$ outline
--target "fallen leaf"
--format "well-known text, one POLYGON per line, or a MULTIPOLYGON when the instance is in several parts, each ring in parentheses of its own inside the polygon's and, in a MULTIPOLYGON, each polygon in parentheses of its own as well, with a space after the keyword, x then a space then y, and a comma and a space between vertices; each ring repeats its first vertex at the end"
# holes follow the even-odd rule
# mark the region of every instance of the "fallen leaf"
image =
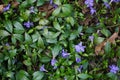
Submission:
POLYGON ((111 37, 101 43, 95 47, 95 54, 97 55, 105 53, 104 52, 104 47, 106 44, 106 42, 111 42, 109 43, 115 44, 115 40, 118 36, 118 32, 115 32, 111 37))
POLYGON ((51 15, 54 10, 54 7, 48 3, 44 4, 44 5, 39 7, 39 11, 44 12, 46 12, 46 16, 45 17, 47 18, 51 15))
POLYGON ((4 5, 0 5, 0 13, 3 12, 4 5))
POLYGON ((20 3, 16 1, 14 2, 12 2, 12 6, 15 8, 18 7, 18 6, 20 3))

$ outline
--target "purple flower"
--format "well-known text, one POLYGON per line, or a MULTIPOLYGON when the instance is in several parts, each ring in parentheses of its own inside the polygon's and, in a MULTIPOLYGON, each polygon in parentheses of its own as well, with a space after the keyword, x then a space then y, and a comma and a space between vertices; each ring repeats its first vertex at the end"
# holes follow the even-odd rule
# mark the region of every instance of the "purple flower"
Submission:
POLYGON ((34 6, 30 7, 29 11, 30 9, 30 13, 34 13, 35 11, 34 12, 34 7, 32 7, 34 6))
POLYGON ((85 0, 85 5, 86 3, 87 7, 92 7, 94 4, 94 0, 85 0))
POLYGON ((83 67, 81 64, 80 67, 77 68, 77 71, 80 72, 81 72, 81 71, 83 67))
POLYGON ((111 2, 116 2, 114 3, 120 2, 120 0, 111 0, 111 2))
POLYGON ((106 2, 104 2, 104 5, 107 7, 105 8, 110 8, 110 5, 106 2))
POLYGON ((55 65, 57 61, 56 59, 52 59, 51 61, 51 65, 54 66, 55 66, 55 65))
POLYGON ((7 46, 10 46, 10 44, 8 43, 4 44, 7 46))
POLYGON ((57 66, 54 66, 53 69, 57 69, 57 66))
POLYGON ((92 42, 93 42, 94 36, 90 35, 92 36, 89 36, 89 40, 92 42))
POLYGON ((12 4, 9 4, 4 8, 3 9, 4 12, 9 10, 11 5, 12 4))
POLYGON ((87 46, 82 46, 82 42, 81 42, 77 45, 75 45, 75 48, 76 52, 84 52, 86 47, 87 46))
POLYGON ((114 65, 110 65, 112 66, 109 66, 110 70, 110 72, 114 73, 115 75, 119 69, 118 66, 114 65))
POLYGON ((55 9, 59 6, 57 4, 53 4, 53 6, 55 9))
POLYGON ((66 58, 71 54, 67 53, 63 48, 62 53, 62 57, 65 58, 66 58))
POLYGON ((29 27, 33 26, 33 22, 27 21, 26 23, 25 21, 23 25, 28 28, 31 28, 29 27))
POLYGON ((53 3, 53 0, 50 0, 50 4, 56 9, 58 6, 58 5, 53 3))
POLYGON ((92 16, 96 11, 93 7, 90 7, 90 12, 92 16))
POLYGON ((76 57, 76 61, 77 63, 81 62, 81 58, 76 57))
POLYGON ((40 68, 40 71, 44 72, 42 71, 48 72, 44 67, 44 66, 43 64, 40 68))
POLYGON ((50 4, 52 5, 53 4, 53 0, 50 0, 50 4))

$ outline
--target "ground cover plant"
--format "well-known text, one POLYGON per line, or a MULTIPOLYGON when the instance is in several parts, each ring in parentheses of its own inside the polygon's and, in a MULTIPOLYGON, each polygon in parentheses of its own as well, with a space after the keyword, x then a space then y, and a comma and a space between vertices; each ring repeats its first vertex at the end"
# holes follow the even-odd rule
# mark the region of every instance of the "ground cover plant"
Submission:
POLYGON ((120 0, 0 0, 0 79, 3 80, 120 80, 120 36, 119 38, 120 32, 120 0))

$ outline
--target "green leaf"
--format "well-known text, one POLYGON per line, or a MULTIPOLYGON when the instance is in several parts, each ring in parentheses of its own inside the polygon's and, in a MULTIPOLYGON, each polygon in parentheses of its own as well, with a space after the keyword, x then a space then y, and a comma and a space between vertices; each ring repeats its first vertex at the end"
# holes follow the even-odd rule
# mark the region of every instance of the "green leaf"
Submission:
POLYGON ((73 17, 67 17, 67 22, 69 22, 73 27, 75 23, 75 22, 73 17))
POLYGON ((40 35, 37 31, 36 33, 32 35, 32 38, 33 42, 36 42, 39 38, 40 35))
POLYGON ((31 60, 29 57, 28 59, 23 61, 23 63, 27 66, 31 66, 32 65, 31 60))
POLYGON ((106 75, 110 78, 112 79, 110 80, 120 80, 116 77, 118 76, 113 73, 110 72, 106 75))
POLYGON ((60 14, 61 8, 62 7, 59 7, 55 9, 52 14, 54 16, 58 16, 60 14))
POLYGON ((77 36, 77 32, 73 31, 70 35, 69 40, 74 40, 77 36))
POLYGON ((44 4, 44 0, 37 0, 37 6, 40 6, 44 4))
POLYGON ((47 43, 57 43, 57 39, 56 38, 52 38, 50 39, 46 39, 47 43))
POLYGON ((49 31, 50 32, 44 32, 43 35, 47 38, 51 39, 56 38, 59 36, 61 32, 57 32, 57 33, 49 31))
POLYGON ((45 48, 43 40, 41 36, 39 34, 37 45, 42 48, 44 49, 45 48))
POLYGON ((61 29, 60 24, 59 23, 55 21, 54 23, 53 21, 54 28, 60 31, 61 29))
POLYGON ((108 37, 112 34, 111 33, 110 31, 106 29, 102 29, 101 32, 103 34, 107 37, 108 37))
POLYGON ((5 21, 5 27, 11 34, 13 31, 13 27, 11 21, 7 20, 9 21, 5 21))
POLYGON ((5 37, 10 35, 7 31, 3 30, 0 30, 0 36, 5 37))
POLYGON ((95 32, 95 29, 92 27, 88 27, 85 32, 87 33, 91 33, 95 32))
POLYGON ((46 19, 40 19, 39 24, 44 26, 48 24, 50 22, 46 19))
POLYGON ((32 39, 30 35, 27 33, 25 33, 25 43, 29 43, 28 44, 32 43, 32 39))
POLYGON ((110 54, 111 49, 111 45, 110 42, 107 42, 105 46, 105 53, 110 54))
POLYGON ((19 70, 21 71, 17 72, 16 76, 16 80, 29 80, 29 77, 28 79, 29 74, 25 71, 23 70, 19 70))
POLYGON ((95 44, 99 44, 104 41, 104 38, 102 37, 95 37, 95 41, 94 39, 95 43, 95 44))
POLYGON ((14 36, 12 36, 11 40, 13 44, 16 44, 16 40, 14 36))
POLYGON ((17 53, 16 54, 17 50, 15 48, 14 50, 10 50, 10 58, 13 58, 17 53))
POLYGON ((52 49, 52 53, 54 59, 59 53, 59 51, 63 48, 59 45, 54 46, 52 49))
POLYGON ((48 57, 41 57, 40 61, 44 63, 46 63, 50 61, 51 59, 48 57))
POLYGON ((37 0, 26 0, 28 4, 32 4, 37 0))
POLYGON ((78 74, 77 76, 82 79, 86 79, 90 77, 91 77, 91 76, 87 74, 81 73, 82 74, 78 74))
POLYGON ((23 42, 23 35, 19 34, 13 34, 14 38, 22 42, 23 42))
POLYGON ((62 13, 64 17, 66 16, 70 16, 72 12, 72 6, 69 4, 64 4, 62 7, 62 13))
POLYGON ((39 71, 37 71, 33 73, 33 79, 31 80, 40 80, 44 77, 44 73, 39 71))
POLYGON ((82 29, 83 31, 83 26, 79 26, 77 32, 78 30, 78 34, 81 33, 82 29))
POLYGON ((20 22, 14 21, 13 24, 15 28, 14 31, 16 34, 20 34, 24 33, 25 30, 24 29, 20 22))
POLYGON ((54 3, 58 5, 61 5, 61 0, 54 0, 54 3))

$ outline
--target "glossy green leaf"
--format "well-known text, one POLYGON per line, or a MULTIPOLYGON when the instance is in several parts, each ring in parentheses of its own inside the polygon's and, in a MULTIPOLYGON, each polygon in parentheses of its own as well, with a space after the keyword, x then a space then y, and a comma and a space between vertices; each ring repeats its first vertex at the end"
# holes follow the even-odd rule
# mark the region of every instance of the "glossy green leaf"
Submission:
POLYGON ((32 65, 31 60, 29 57, 28 59, 23 61, 23 63, 27 66, 31 66, 32 65))
POLYGON ((25 42, 29 44, 32 43, 32 39, 30 35, 27 33, 25 33, 25 42))
POLYGON ((39 38, 40 35, 37 31, 36 33, 32 35, 32 38, 33 42, 36 42, 39 38))
POLYGON ((40 61, 44 63, 50 62, 51 59, 50 58, 46 56, 47 57, 41 57, 40 61))
POLYGON ((72 6, 69 4, 64 4, 62 7, 62 12, 63 16, 70 16, 72 12, 72 6))
POLYGON ((20 34, 24 33, 25 30, 24 29, 20 22, 14 21, 13 24, 15 28, 14 31, 16 34, 20 34))
POLYGON ((107 42, 105 46, 105 53, 110 54, 111 49, 111 45, 110 42, 107 42))
POLYGON ((10 35, 7 31, 3 30, 0 30, 0 36, 5 37, 10 35))
POLYGON ((44 0, 37 0, 37 6, 40 6, 44 4, 44 0))
POLYGON ((110 31, 106 29, 102 29, 101 32, 103 34, 107 37, 109 37, 111 35, 110 31))
POLYGON ((13 27, 11 21, 7 20, 9 21, 5 21, 5 26, 6 30, 8 30, 11 34, 13 31, 13 27))
POLYGON ((15 55, 16 57, 17 51, 15 48, 14 50, 10 50, 10 58, 13 58, 15 55))
POLYGON ((22 42, 23 40, 23 35, 19 34, 13 34, 14 38, 22 42))
POLYGON ((61 29, 60 24, 59 23, 55 21, 54 23, 53 21, 54 28, 60 31, 61 29))
POLYGON ((42 48, 45 48, 43 40, 41 36, 39 36, 38 39, 37 45, 42 48))
POLYGON ((52 48, 52 53, 54 59, 59 53, 62 48, 60 45, 57 45, 52 48))
POLYGON ((19 70, 21 71, 17 72, 16 76, 16 80, 29 80, 29 77, 28 79, 29 74, 25 71, 23 70, 19 70))
POLYGON ((61 8, 62 7, 59 7, 53 11, 52 15, 54 16, 58 16, 60 14, 61 8))
POLYGON ((43 76, 44 78, 44 73, 39 71, 37 71, 33 73, 33 79, 31 80, 42 80, 43 76))
POLYGON ((91 78, 91 76, 87 74, 82 73, 77 75, 80 79, 88 79, 90 76, 91 78))
POLYGON ((73 17, 68 17, 67 19, 67 23, 68 21, 73 27, 75 23, 75 22, 73 17))

